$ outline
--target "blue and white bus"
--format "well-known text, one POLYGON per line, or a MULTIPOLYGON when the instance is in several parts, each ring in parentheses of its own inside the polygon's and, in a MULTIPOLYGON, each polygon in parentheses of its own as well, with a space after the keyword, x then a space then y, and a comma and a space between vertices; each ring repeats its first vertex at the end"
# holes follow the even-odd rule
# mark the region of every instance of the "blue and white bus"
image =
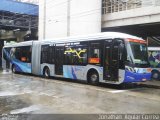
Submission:
POLYGON ((152 69, 152 73, 151 78, 158 80, 160 80, 160 47, 148 47, 149 61, 152 69))
POLYGON ((48 77, 59 77, 68 78, 76 80, 82 80, 86 81, 91 84, 97 84, 98 82, 116 84, 145 81, 150 80, 151 76, 151 71, 148 59, 148 54, 146 41, 142 39, 134 36, 122 33, 114 32, 105 32, 101 33, 92 35, 77 37, 59 38, 59 39, 36 41, 31 41, 18 43, 6 46, 4 46, 3 51, 3 66, 4 70, 7 66, 14 72, 19 72, 30 73, 36 75, 48 77))

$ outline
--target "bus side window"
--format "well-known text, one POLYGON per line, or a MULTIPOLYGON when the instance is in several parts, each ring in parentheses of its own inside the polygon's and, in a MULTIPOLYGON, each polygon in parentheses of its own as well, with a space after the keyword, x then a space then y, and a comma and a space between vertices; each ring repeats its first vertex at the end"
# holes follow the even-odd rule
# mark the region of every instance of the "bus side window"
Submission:
POLYGON ((30 50, 31 46, 25 46, 21 47, 17 47, 15 50, 15 54, 14 52, 15 58, 16 59, 22 62, 30 63, 31 61, 31 51, 30 50))
POLYGON ((55 50, 54 46, 49 46, 49 58, 48 62, 51 64, 54 64, 55 60, 54 62, 55 54, 54 48, 55 50))
POLYGON ((42 46, 41 51, 41 63, 49 63, 49 58, 48 60, 49 56, 49 45, 42 45, 41 48, 42 46))
POLYGON ((92 55, 93 58, 99 58, 100 54, 99 53, 99 49, 94 49, 94 53, 92 55))
POLYGON ((19 60, 21 60, 21 50, 18 46, 18 48, 16 48, 15 54, 15 58, 19 60))
POLYGON ((100 64, 101 52, 100 46, 100 42, 95 42, 97 43, 91 43, 90 45, 90 49, 89 54, 90 52, 88 62, 91 64, 100 64))

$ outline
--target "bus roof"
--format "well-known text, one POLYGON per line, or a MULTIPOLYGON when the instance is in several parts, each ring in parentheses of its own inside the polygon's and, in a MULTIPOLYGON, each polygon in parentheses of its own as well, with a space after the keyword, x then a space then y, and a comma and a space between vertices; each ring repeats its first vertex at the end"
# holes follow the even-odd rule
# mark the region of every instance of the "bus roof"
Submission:
POLYGON ((26 42, 22 42, 10 44, 3 46, 6 47, 11 47, 24 46, 32 45, 32 42, 34 41, 24 41, 26 42))
MULTIPOLYGON (((50 39, 42 40, 38 41, 34 41, 35 42, 38 42, 43 44, 52 43, 59 43, 74 42, 87 41, 96 40, 109 39, 120 38, 125 39, 129 38, 133 39, 142 40, 144 39, 135 36, 123 33, 117 32, 103 32, 101 33, 93 34, 89 35, 77 36, 70 37, 50 39)), ((33 41, 28 41, 26 42, 22 42, 9 45, 3 46, 6 47, 12 47, 23 46, 32 45, 32 43, 33 41)))
POLYGON ((94 34, 79 36, 67 37, 63 38, 51 39, 41 40, 44 41, 52 41, 56 43, 63 42, 61 43, 66 42, 71 42, 86 41, 95 40, 99 39, 99 40, 103 39, 107 39, 122 38, 130 38, 135 39, 142 40, 144 39, 135 36, 123 33, 117 32, 104 32, 100 33, 94 34))
POLYGON ((160 47, 148 47, 148 50, 151 51, 160 51, 160 47))

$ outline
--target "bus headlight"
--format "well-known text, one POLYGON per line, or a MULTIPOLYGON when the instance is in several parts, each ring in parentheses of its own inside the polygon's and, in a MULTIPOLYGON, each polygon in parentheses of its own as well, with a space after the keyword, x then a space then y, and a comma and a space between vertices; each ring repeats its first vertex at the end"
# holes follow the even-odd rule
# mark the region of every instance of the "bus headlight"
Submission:
POLYGON ((151 68, 147 68, 147 72, 149 72, 149 73, 153 70, 151 68))

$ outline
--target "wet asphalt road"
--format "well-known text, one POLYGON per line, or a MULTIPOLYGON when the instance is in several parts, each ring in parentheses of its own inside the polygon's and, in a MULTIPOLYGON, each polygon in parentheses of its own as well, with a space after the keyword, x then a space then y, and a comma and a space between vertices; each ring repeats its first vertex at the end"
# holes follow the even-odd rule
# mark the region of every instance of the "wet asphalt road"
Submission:
POLYGON ((106 114, 112 113, 117 114, 143 113, 150 114, 155 113, 160 114, 160 89, 136 86, 129 87, 125 89, 120 89, 114 86, 106 85, 95 86, 74 82, 69 82, 64 80, 46 79, 39 77, 18 74, 6 73, 0 73, 0 114, 23 114, 27 113, 46 114, 54 113, 55 114, 61 114, 65 113, 70 114, 91 114, 108 113, 106 114))

